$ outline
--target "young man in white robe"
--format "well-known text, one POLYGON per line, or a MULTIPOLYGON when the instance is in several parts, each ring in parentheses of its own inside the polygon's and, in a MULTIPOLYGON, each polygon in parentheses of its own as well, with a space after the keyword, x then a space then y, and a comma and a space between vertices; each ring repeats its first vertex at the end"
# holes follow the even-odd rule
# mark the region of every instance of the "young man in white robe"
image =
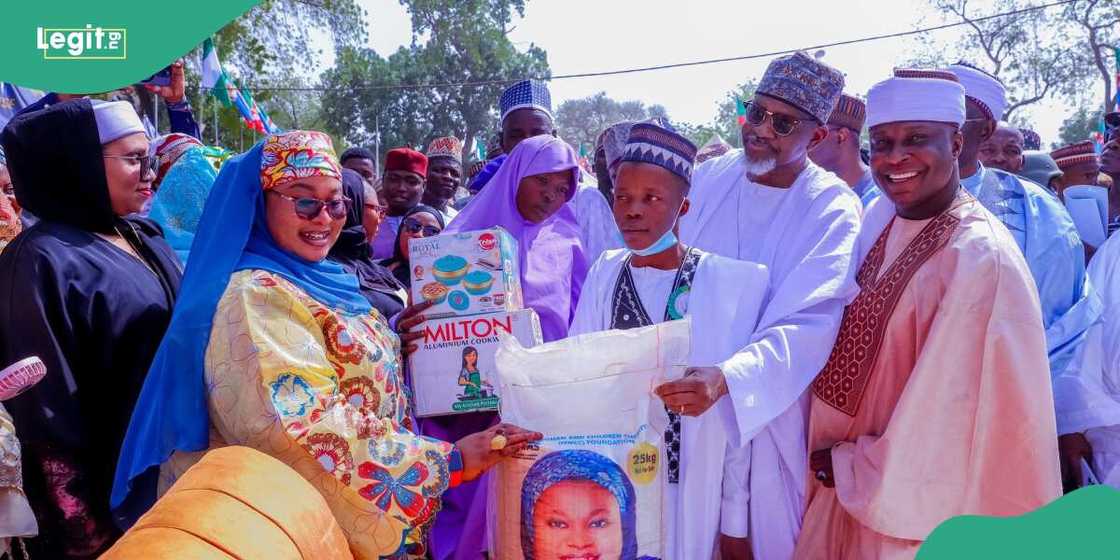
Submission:
MULTIPOLYGON (((747 488, 732 477, 725 492, 721 482, 725 468, 745 472, 749 456, 728 399, 717 396, 726 392, 719 370, 710 366, 724 362, 750 342, 768 286, 768 273, 761 265, 719 257, 682 245, 676 238, 678 218, 688 213, 689 178, 696 149, 686 138, 654 124, 639 123, 632 127, 614 187, 614 217, 628 248, 605 252, 588 274, 570 333, 577 334, 613 329, 635 328, 687 316, 692 316, 691 366, 684 375, 694 385, 686 391, 704 390, 716 404, 706 411, 684 401, 672 383, 657 389, 672 417, 666 436, 666 532, 665 555, 666 560, 712 559, 722 518, 746 519, 747 488)), ((721 551, 724 559, 749 557, 749 549, 721 551)))
POLYGON ((747 109, 747 121, 742 130, 744 148, 704 163, 693 173, 692 210, 680 221, 682 243, 722 256, 756 262, 769 268, 771 285, 759 324, 744 351, 721 365, 741 435, 763 429, 751 442, 750 472, 737 473, 749 487, 751 500, 748 519, 724 519, 725 535, 740 528, 728 524, 747 524, 755 558, 790 559, 800 530, 805 498, 807 389, 826 361, 840 325, 844 306, 859 292, 854 278, 858 263, 853 257, 863 208, 857 195, 842 179, 807 160, 808 151, 826 138, 828 120, 843 90, 843 76, 837 71, 801 53, 773 60, 747 109))

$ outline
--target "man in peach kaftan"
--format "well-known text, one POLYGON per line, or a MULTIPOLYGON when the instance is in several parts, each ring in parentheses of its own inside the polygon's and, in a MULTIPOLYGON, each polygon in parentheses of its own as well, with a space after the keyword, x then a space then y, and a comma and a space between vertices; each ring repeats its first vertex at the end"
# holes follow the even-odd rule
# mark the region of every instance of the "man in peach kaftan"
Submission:
POLYGON ((936 525, 955 515, 1019 515, 1038 508, 1061 495, 1055 426, 1044 329, 1031 273, 1007 228, 960 186, 955 160, 963 141, 958 129, 964 118, 963 88, 950 77, 934 72, 895 71, 897 76, 873 87, 868 97, 873 174, 887 197, 873 203, 865 217, 858 247, 864 258, 857 278, 862 292, 847 309, 831 358, 813 385, 809 435, 810 463, 808 505, 794 558, 803 559, 911 558, 936 525))

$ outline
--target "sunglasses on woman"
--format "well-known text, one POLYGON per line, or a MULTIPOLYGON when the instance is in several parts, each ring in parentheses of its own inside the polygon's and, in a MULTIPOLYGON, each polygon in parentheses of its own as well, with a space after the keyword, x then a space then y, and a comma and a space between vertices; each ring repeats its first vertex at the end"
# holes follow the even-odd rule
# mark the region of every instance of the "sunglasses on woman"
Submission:
POLYGON ((293 203, 294 212, 299 217, 305 220, 312 220, 319 216, 325 207, 330 218, 336 220, 346 218, 351 200, 345 197, 326 201, 314 198, 304 197, 293 197, 271 190, 269 192, 293 203))
POLYGON ((158 167, 158 158, 156 154, 152 153, 147 155, 140 156, 136 155, 102 155, 106 158, 126 160, 141 166, 141 175, 143 175, 148 171, 155 173, 158 167))
POLYGON ((769 118, 771 122, 771 128, 778 136, 789 136, 803 120, 785 114, 770 112, 752 101, 745 104, 746 114, 746 122, 752 126, 756 127, 760 126, 769 118))
POLYGON ((414 219, 409 218, 402 221, 402 227, 407 233, 415 234, 423 232, 423 237, 431 237, 439 235, 441 233, 442 229, 437 226, 425 225, 414 219))

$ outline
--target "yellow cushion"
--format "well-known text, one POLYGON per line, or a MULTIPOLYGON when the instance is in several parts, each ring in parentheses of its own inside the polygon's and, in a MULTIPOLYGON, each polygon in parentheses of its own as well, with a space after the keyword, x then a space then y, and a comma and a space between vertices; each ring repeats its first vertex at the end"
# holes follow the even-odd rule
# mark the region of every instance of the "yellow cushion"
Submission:
POLYGON ((308 560, 329 559, 352 560, 346 539, 321 495, 297 473, 274 458, 249 448, 232 446, 210 451, 181 477, 171 488, 102 558, 107 560, 156 559, 164 558, 210 560, 291 559, 308 560))

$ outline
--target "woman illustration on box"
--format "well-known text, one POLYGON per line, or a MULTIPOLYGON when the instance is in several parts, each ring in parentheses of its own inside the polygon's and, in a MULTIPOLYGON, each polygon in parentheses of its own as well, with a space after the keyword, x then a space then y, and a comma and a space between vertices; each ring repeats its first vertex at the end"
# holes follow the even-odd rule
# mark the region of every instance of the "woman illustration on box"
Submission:
POLYGON ((521 533, 522 553, 526 560, 558 560, 575 556, 600 558, 604 560, 633 560, 637 558, 635 491, 628 477, 614 461, 600 454, 586 450, 564 450, 550 453, 539 459, 529 470, 522 484, 521 497, 521 533))
POLYGON ((477 364, 479 355, 477 349, 472 346, 466 346, 463 351, 461 371, 458 381, 459 386, 464 387, 464 393, 459 400, 476 400, 488 397, 487 393, 483 389, 483 385, 490 385, 482 381, 482 376, 477 364))

